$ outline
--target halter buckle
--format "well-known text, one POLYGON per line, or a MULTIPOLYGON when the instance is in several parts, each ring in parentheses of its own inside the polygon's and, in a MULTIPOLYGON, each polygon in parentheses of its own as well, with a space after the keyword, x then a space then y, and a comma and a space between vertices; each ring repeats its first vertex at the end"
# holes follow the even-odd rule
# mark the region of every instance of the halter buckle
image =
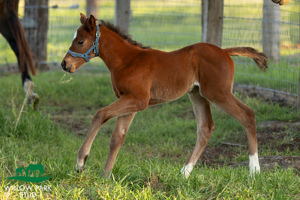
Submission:
POLYGON ((99 38, 101 34, 100 31, 97 31, 96 33, 96 37, 98 37, 99 38))

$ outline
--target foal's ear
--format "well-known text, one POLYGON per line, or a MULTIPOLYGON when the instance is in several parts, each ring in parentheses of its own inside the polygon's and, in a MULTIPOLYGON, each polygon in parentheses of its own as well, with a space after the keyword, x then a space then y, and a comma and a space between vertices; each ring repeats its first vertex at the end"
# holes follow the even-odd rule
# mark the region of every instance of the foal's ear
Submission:
POLYGON ((81 18, 80 16, 81 25, 82 24, 84 24, 87 19, 87 18, 84 14, 80 13, 81 18))
POLYGON ((87 25, 90 30, 93 30, 96 26, 96 20, 94 16, 92 15, 90 15, 89 19, 88 17, 87 25))

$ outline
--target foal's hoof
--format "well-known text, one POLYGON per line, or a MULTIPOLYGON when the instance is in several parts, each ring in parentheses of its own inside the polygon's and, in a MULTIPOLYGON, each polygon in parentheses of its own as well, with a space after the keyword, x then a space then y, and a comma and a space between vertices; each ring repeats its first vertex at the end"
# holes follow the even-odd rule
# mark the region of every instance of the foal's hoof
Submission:
POLYGON ((112 174, 112 170, 107 171, 103 170, 102 173, 102 177, 108 179, 110 179, 112 174))
POLYGON ((28 105, 32 105, 34 110, 36 110, 39 102, 39 98, 38 94, 34 93, 32 95, 28 96, 27 103, 28 105))
POLYGON ((76 164, 76 169, 77 173, 80 173, 84 171, 85 169, 85 167, 84 166, 80 167, 79 168, 78 164, 76 164))

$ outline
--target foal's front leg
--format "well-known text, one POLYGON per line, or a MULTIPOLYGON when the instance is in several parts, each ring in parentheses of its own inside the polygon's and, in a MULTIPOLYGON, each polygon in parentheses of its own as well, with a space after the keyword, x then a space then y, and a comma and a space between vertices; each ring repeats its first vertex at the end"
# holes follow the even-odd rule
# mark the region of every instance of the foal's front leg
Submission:
MULTIPOLYGON (((131 120, 129 116, 133 117, 135 112, 137 112, 146 108, 148 104, 149 99, 137 99, 130 95, 126 95, 128 96, 123 96, 119 99, 110 105, 104 108, 100 109, 94 117, 90 128, 86 138, 78 152, 77 160, 77 164, 76 168, 78 172, 84 170, 84 166, 87 159, 93 142, 95 138, 97 133, 102 125, 110 119, 119 116, 124 116, 124 123, 124 127, 127 127, 126 122, 128 123, 128 128, 131 120), (125 115, 129 115, 127 119, 125 115)), ((110 163, 109 161, 104 171, 110 170, 110 163)), ((113 158, 116 150, 113 150, 109 158, 113 158)), ((118 121, 122 122, 121 117, 118 121)), ((112 140, 116 137, 113 135, 112 140)), ((117 150, 120 148, 112 148, 117 150)))
POLYGON ((118 117, 115 128, 114 132, 112 134, 110 146, 110 149, 108 157, 103 173, 103 175, 109 178, 111 176, 111 172, 117 155, 120 148, 124 142, 127 133, 130 125, 135 115, 135 113, 131 113, 133 114, 130 114, 118 117))

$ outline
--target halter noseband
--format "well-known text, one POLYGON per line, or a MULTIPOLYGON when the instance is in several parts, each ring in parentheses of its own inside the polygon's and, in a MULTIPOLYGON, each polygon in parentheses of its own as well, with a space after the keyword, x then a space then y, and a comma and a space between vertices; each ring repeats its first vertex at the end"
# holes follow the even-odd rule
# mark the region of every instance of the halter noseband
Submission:
POLYGON ((80 57, 85 59, 87 63, 88 61, 89 63, 89 58, 91 58, 90 54, 89 56, 88 54, 93 50, 94 50, 95 56, 99 56, 99 49, 98 44, 100 36, 101 35, 99 26, 97 24, 97 29, 95 41, 94 41, 92 46, 84 53, 78 53, 74 52, 69 49, 68 52, 69 53, 74 57, 80 57))

